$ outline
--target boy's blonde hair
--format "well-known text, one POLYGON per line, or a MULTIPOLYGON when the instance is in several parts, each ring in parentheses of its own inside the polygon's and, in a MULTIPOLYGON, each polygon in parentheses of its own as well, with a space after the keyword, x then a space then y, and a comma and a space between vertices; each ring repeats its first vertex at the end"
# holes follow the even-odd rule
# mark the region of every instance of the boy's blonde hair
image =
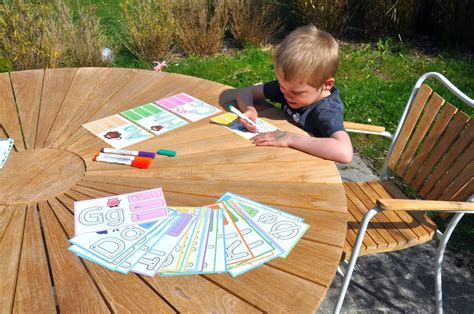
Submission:
POLYGON ((282 72, 285 80, 289 81, 300 80, 316 88, 321 87, 328 78, 334 77, 339 64, 338 44, 332 36, 328 33, 318 29, 313 25, 307 25, 296 29, 286 36, 275 52, 274 57, 274 61, 276 68, 282 72))

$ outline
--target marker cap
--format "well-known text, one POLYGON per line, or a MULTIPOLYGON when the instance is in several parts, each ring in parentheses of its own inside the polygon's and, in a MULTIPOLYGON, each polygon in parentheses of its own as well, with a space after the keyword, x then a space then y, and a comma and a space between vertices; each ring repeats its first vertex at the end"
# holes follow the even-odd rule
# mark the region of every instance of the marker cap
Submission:
POLYGON ((157 152, 157 154, 164 155, 172 157, 176 156, 176 152, 171 150, 163 149, 159 149, 157 152))

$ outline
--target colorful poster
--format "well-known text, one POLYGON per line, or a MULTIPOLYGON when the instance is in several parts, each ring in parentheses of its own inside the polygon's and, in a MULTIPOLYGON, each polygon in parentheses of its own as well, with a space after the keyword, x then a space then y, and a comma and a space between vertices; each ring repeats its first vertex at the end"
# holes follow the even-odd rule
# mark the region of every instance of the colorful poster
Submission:
POLYGON ((177 116, 159 107, 152 103, 150 103, 125 111, 121 112, 120 114, 155 135, 159 135, 169 131, 180 127, 188 124, 188 122, 177 116))
POLYGON ((75 202, 74 205, 75 227, 75 235, 91 232, 96 232, 149 222, 168 218, 169 214, 163 192, 161 188, 156 188, 139 192, 88 200, 75 202))
POLYGON ((113 147, 119 149, 138 143, 152 137, 152 135, 136 125, 132 123, 118 114, 91 122, 87 123, 83 125, 86 129, 113 147))
POLYGON ((4 165, 13 147, 14 143, 14 139, 10 138, 0 138, 0 169, 3 168, 4 165))
POLYGON ((221 110, 213 106, 191 96, 185 93, 181 93, 176 95, 155 101, 156 104, 170 111, 175 113, 188 120, 194 122, 213 115, 221 111, 221 110))
MULTIPOLYGON (((217 124, 223 125, 225 126, 235 133, 247 139, 252 138, 259 133, 255 133, 249 131, 240 123, 237 115, 230 112, 228 112, 212 118, 211 117, 211 121, 217 124)), ((277 130, 277 128, 269 123, 257 117, 256 123, 258 128, 261 132, 260 133, 271 132, 277 130)))

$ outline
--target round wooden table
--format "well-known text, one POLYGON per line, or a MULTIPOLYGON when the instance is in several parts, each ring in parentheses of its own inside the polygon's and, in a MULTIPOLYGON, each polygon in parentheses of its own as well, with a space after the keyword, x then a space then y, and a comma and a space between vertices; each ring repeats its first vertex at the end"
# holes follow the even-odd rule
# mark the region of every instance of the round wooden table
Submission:
MULTIPOLYGON (((294 313, 313 312, 319 307, 335 275, 346 233, 346 201, 343 186, 335 164, 289 148, 259 147, 223 127, 204 119, 126 148, 135 150, 156 151, 159 147, 177 151, 177 157, 158 156, 148 170, 91 161, 92 156, 107 144, 86 130, 81 125, 182 91, 217 107, 234 98, 232 88, 217 83, 182 75, 142 70, 109 68, 68 68, 27 71, 0 74, 0 137, 14 137, 16 150, 12 152, 0 174, 0 312, 56 312, 113 312, 127 310, 133 312, 285 312, 294 313), (73 201, 133 192, 157 187, 163 187, 168 205, 181 206, 201 206, 215 202, 218 197, 229 191, 303 217, 311 227, 286 259, 279 258, 235 278, 227 274, 147 278, 131 273, 123 275, 78 257, 67 249, 68 239, 74 235, 73 201)), ((282 129, 303 132, 287 121, 281 112, 267 104, 259 107, 261 117, 282 129)))

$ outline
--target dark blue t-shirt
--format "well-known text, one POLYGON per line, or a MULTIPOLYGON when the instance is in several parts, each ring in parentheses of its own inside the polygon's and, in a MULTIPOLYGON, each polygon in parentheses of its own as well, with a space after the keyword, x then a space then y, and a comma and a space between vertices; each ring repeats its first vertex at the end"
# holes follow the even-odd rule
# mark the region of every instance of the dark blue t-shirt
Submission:
POLYGON ((345 130, 343 125, 344 107, 338 91, 337 89, 333 87, 330 95, 306 107, 298 109, 294 109, 289 106, 282 92, 281 92, 279 83, 275 80, 264 84, 263 88, 265 97, 273 102, 278 102, 282 104, 282 110, 290 116, 300 127, 318 137, 330 137, 334 132, 338 131, 345 130))

